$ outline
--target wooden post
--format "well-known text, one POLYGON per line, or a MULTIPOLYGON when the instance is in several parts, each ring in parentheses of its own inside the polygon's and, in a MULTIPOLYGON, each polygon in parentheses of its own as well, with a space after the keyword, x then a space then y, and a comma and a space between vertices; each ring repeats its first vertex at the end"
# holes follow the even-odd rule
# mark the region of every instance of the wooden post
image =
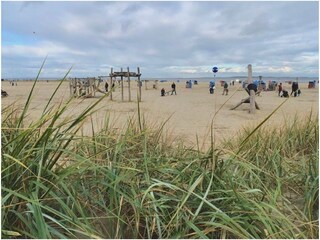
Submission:
POLYGON ((113 88, 112 90, 113 78, 113 68, 111 68, 110 81, 110 100, 112 100, 112 96, 113 88))
POLYGON ((90 89, 89 88, 89 79, 88 76, 84 82, 85 88, 85 96, 88 96, 89 94, 90 89))
POLYGON ((74 78, 74 84, 73 82, 74 86, 74 90, 73 95, 76 96, 77 96, 77 80, 78 79, 74 78))
POLYGON ((89 78, 87 77, 84 82, 85 90, 85 96, 88 96, 89 94, 89 89, 90 91, 89 86, 89 78))
POLYGON ((77 83, 78 87, 77 90, 78 88, 77 92, 77 96, 80 97, 81 95, 82 87, 81 80, 79 79, 77 79, 77 83))
POLYGON ((75 95, 76 97, 80 96, 79 93, 80 89, 79 91, 80 88, 79 81, 77 78, 76 83, 76 90, 75 95))
POLYGON ((72 91, 73 87, 72 80, 71 78, 69 84, 70 92, 70 96, 73 96, 72 91))
POLYGON ((140 69, 141 68, 137 67, 138 79, 139 94, 138 101, 141 102, 141 86, 140 73, 140 69))
POLYGON ((128 79, 128 84, 129 98, 129 103, 131 100, 131 95, 130 80, 130 74, 129 67, 127 67, 127 71, 128 77, 127 75, 128 79))
MULTIPOLYGON (((255 94, 254 90, 250 90, 250 108, 249 113, 254 114, 255 112, 255 94)), ((251 84, 252 82, 252 66, 250 63, 248 66, 248 84, 251 84)))
MULTIPOLYGON (((121 74, 121 97, 122 101, 124 101, 124 97, 123 86, 123 77, 121 74)), ((121 72, 123 72, 123 68, 121 68, 121 72)))
POLYGON ((78 81, 78 94, 77 94, 79 98, 81 96, 82 90, 82 83, 80 78, 76 81, 78 81))
POLYGON ((92 87, 93 89, 93 95, 95 98, 96 92, 96 87, 97 89, 96 83, 96 79, 94 76, 93 81, 92 87))

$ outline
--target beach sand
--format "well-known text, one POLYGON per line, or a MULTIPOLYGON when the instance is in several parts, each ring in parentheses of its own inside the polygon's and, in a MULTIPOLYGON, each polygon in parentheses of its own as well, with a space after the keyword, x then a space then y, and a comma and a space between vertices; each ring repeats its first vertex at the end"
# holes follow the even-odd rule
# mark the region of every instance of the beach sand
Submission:
MULTIPOLYGON (((233 137, 245 126, 256 126, 278 107, 286 99, 278 97, 278 91, 263 91, 260 96, 255 97, 260 109, 254 114, 249 114, 249 104, 243 104, 234 110, 229 110, 248 95, 238 82, 229 87, 229 92, 228 96, 222 95, 222 87, 218 83, 214 94, 209 94, 208 82, 200 82, 190 89, 185 87, 185 82, 176 83, 177 89, 177 95, 168 95, 160 98, 160 89, 164 87, 167 91, 171 89, 171 82, 158 83, 158 89, 145 90, 144 82, 142 88, 142 101, 139 108, 147 121, 152 124, 167 121, 165 129, 175 137, 183 139, 187 145, 194 146, 198 141, 202 150, 207 149, 210 143, 210 126, 213 119, 214 137, 217 144, 225 138, 233 137)), ((92 121, 97 132, 103 125, 104 119, 107 113, 114 127, 121 129, 131 115, 137 119, 137 91, 136 82, 132 81, 131 88, 132 101, 128 103, 128 88, 124 87, 124 102, 121 101, 120 87, 115 88, 112 102, 108 96, 97 106, 98 111, 93 114, 92 121)), ((307 88, 308 83, 298 83, 303 95, 296 97, 290 97, 282 107, 266 122, 267 126, 281 125, 287 120, 293 119, 295 115, 306 118, 311 110, 315 116, 319 112, 319 93, 318 86, 312 90, 307 88)), ((30 107, 29 114, 31 119, 35 119, 40 115, 58 84, 58 81, 39 81, 36 85, 30 107)), ((1 88, 9 93, 8 97, 2 99, 2 108, 14 102, 23 106, 33 85, 33 81, 18 81, 18 86, 10 86, 9 82, 4 81, 1 88)), ((87 107, 102 97, 102 93, 97 92, 95 98, 75 99, 68 109, 66 115, 77 115, 87 107)), ((70 97, 69 82, 64 82, 53 99, 54 104, 67 101, 70 97)), ((84 126, 84 134, 90 134, 91 128, 91 122, 89 118, 84 126)), ((291 85, 283 82, 284 88, 291 94, 291 85)), ((103 83, 99 89, 103 89, 103 83)))

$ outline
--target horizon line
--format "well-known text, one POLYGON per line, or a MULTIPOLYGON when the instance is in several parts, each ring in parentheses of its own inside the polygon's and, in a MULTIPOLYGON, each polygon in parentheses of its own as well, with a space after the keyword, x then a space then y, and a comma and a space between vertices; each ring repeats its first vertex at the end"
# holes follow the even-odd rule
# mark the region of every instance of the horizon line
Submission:
MULTIPOLYGON (((194 79, 215 78, 213 77, 209 77, 205 76, 199 77, 150 77, 146 76, 148 77, 141 77, 144 79, 149 79, 147 78, 156 79, 178 79, 176 78, 183 79, 194 79)), ((293 79, 300 78, 319 78, 319 76, 262 76, 262 79, 269 78, 295 78, 293 79)), ((1 81, 12 80, 35 80, 35 77, 11 77, 7 78, 1 78, 1 81)), ((247 78, 248 76, 237 75, 235 76, 223 76, 215 77, 216 79, 219 78, 247 78)), ((60 77, 41 77, 43 78, 38 78, 38 80, 56 80, 63 79, 60 77)), ((85 78, 90 77, 88 78, 97 77, 99 76, 90 76, 82 77, 84 76, 79 77, 73 76, 75 77, 69 77, 65 79, 72 78, 85 78)), ((257 77, 257 78, 262 75, 254 75, 251 77, 257 77)), ((110 77, 108 76, 102 76, 105 77, 110 77)))

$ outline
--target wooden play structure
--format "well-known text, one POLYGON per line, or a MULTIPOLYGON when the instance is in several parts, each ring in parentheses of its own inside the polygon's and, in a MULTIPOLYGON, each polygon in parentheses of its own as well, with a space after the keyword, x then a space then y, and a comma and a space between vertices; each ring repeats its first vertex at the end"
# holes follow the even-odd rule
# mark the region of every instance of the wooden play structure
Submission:
POLYGON ((112 89, 113 84, 117 81, 117 77, 120 77, 121 97, 121 100, 124 101, 124 78, 127 78, 128 94, 128 101, 131 101, 131 77, 133 77, 137 78, 138 84, 138 100, 140 103, 141 99, 141 89, 142 83, 140 79, 141 73, 140 74, 140 69, 141 68, 137 67, 137 72, 130 72, 129 67, 127 67, 127 71, 123 71, 122 67, 120 72, 113 72, 113 68, 111 68, 111 73, 109 74, 110 80, 110 88, 111 86, 110 95, 110 100, 114 99, 113 98, 113 94, 112 93, 114 89, 112 89))
POLYGON ((259 93, 259 92, 256 85, 252 83, 252 66, 250 63, 248 66, 248 84, 246 88, 245 89, 246 91, 249 95, 250 96, 242 100, 234 107, 230 109, 233 110, 240 106, 241 104, 246 103, 250 103, 250 108, 249 113, 255 113, 255 110, 258 109, 258 110, 260 109, 256 101, 255 100, 255 95, 259 93))
POLYGON ((70 81, 70 96, 77 97, 83 97, 87 98, 91 97, 95 97, 96 90, 97 91, 102 92, 99 88, 100 81, 98 79, 89 77, 87 78, 71 78, 70 81))
POLYGON ((130 72, 129 66, 125 72, 121 67, 121 72, 113 72, 113 68, 111 68, 111 73, 107 76, 98 76, 98 78, 93 77, 83 78, 70 78, 69 81, 70 92, 70 96, 77 97, 82 97, 87 98, 96 96, 96 92, 101 92, 99 93, 107 94, 106 92, 99 89, 100 82, 103 82, 103 78, 110 78, 110 91, 109 93, 111 101, 113 97, 112 93, 114 90, 115 86, 114 86, 117 81, 117 77, 120 77, 120 81, 119 79, 118 82, 121 87, 121 98, 124 102, 124 77, 128 78, 127 79, 128 87, 129 101, 131 101, 131 77, 137 78, 138 86, 138 101, 141 101, 141 88, 142 84, 140 78, 141 75, 139 66, 137 69, 137 72, 130 72))

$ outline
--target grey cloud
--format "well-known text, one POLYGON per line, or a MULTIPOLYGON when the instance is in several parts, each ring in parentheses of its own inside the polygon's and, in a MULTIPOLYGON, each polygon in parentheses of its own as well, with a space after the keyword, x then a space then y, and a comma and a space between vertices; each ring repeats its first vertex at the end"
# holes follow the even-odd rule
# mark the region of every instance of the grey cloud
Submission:
MULTIPOLYGON (((173 78, 181 73, 169 66, 192 67, 201 69, 212 64, 231 67, 225 67, 226 75, 233 69, 245 66, 249 63, 258 64, 263 67, 276 66, 280 67, 287 65, 295 70, 292 74, 305 71, 309 75, 318 75, 318 66, 314 59, 318 61, 319 40, 318 11, 316 2, 149 2, 31 2, 26 4, 19 2, 2 2, 2 34, 3 42, 9 38, 5 35, 10 32, 21 38, 21 46, 29 38, 29 42, 25 47, 31 44, 42 52, 48 52, 51 63, 47 68, 56 69, 66 69, 72 64, 76 64, 72 74, 98 75, 97 71, 108 70, 106 66, 139 66, 146 71, 144 75, 155 75, 160 76, 166 74, 165 70, 170 69, 173 78), (53 48, 59 50, 56 54, 51 52, 53 48), (36 30, 35 36, 31 33, 36 30)), ((10 64, 17 62, 16 66, 20 68, 27 67, 43 60, 42 55, 32 56, 26 56, 27 51, 13 54, 6 51, 10 44, 3 44, 2 64, 3 74, 14 74, 14 67, 10 64), (19 62, 24 58, 28 63, 19 62)), ((204 77, 211 73, 204 71, 204 77)))

